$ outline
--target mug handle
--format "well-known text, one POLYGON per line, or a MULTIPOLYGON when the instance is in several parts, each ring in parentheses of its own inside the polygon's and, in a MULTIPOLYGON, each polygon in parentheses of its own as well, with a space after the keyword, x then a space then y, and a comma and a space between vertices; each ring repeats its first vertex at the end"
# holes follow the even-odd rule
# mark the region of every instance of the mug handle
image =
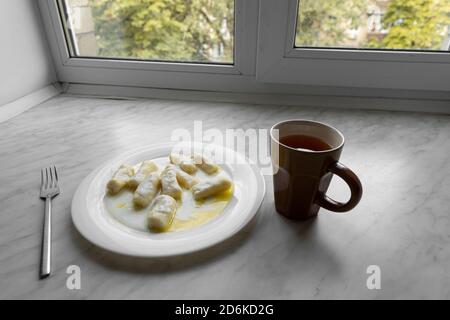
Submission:
POLYGON ((349 211, 355 207, 360 201, 363 193, 362 185, 359 179, 355 173, 351 170, 339 162, 334 162, 336 163, 331 164, 328 171, 339 176, 347 183, 350 188, 351 192, 351 196, 349 201, 345 203, 339 202, 332 199, 322 192, 317 196, 316 203, 320 206, 328 210, 336 212, 344 212, 349 211))

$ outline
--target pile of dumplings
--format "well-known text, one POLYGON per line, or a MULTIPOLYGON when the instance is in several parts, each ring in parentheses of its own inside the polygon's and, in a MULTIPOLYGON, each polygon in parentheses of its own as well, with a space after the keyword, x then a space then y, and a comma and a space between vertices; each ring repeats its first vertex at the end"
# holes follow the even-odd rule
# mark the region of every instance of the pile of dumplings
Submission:
POLYGON ((128 188, 134 191, 133 200, 134 206, 141 209, 149 207, 147 218, 148 228, 153 231, 162 232, 169 229, 175 217, 178 207, 178 201, 181 201, 183 191, 182 188, 191 190, 195 200, 202 200, 227 190, 232 187, 232 182, 227 178, 223 176, 213 176, 205 181, 200 181, 193 176, 199 169, 212 176, 220 170, 219 166, 214 163, 209 159, 199 154, 195 154, 189 157, 178 154, 170 154, 170 163, 158 174, 159 168, 154 162, 150 160, 144 161, 136 172, 133 167, 126 165, 121 165, 107 185, 107 190, 110 195, 117 195, 123 188, 128 188))

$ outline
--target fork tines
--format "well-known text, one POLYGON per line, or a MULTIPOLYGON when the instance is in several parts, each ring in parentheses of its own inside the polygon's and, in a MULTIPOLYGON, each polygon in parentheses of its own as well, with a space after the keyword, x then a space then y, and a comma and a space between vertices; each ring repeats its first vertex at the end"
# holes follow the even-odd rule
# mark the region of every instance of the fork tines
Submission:
POLYGON ((60 192, 59 191, 58 180, 58 175, 57 171, 56 166, 52 166, 44 169, 41 169, 41 197, 46 197, 50 196, 55 195, 60 192))

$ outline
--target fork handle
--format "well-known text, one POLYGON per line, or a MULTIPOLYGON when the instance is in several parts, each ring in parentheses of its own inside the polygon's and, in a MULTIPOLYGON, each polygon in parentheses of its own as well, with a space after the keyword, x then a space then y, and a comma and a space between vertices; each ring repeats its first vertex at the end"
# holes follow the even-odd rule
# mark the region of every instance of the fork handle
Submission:
POLYGON ((52 234, 51 236, 52 230, 51 222, 52 214, 52 199, 48 196, 45 201, 44 225, 43 232, 41 258, 40 279, 47 278, 51 273, 51 240, 52 234))

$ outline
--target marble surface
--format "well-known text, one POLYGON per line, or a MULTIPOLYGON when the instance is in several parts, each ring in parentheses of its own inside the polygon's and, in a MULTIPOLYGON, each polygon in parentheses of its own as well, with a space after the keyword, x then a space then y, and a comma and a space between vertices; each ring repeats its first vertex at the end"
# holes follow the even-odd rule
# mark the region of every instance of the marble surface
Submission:
MULTIPOLYGON (((270 299, 297 299, 450 298, 450 116, 428 114, 328 109, 159 100, 111 100, 65 96, 61 95, 0 125, 0 298, 39 299, 55 298, 148 299, 240 299, 247 298, 270 299), (210 250, 187 256, 164 259, 138 259, 120 256, 101 250, 84 239, 73 226, 70 216, 70 203, 77 186, 89 172, 111 157, 146 144, 168 141, 172 130, 182 127, 192 130, 194 120, 203 120, 205 128, 269 128, 273 123, 288 118, 307 118, 327 122, 340 129, 347 139, 341 161, 357 172, 364 185, 364 196, 359 206, 347 215, 332 214, 322 209, 317 219, 302 223, 289 222, 274 213, 272 178, 266 176, 267 194, 257 220, 234 238, 210 250), (59 167, 63 193, 54 201, 53 276, 45 281, 38 281, 41 233, 44 203, 38 197, 40 168, 54 163, 59 167), (368 265, 378 265, 381 269, 381 290, 368 290, 366 286, 368 265), (68 290, 66 268, 77 264, 81 269, 81 290, 68 290)), ((342 181, 334 179, 329 191, 331 196, 344 201, 349 192, 342 181)))

